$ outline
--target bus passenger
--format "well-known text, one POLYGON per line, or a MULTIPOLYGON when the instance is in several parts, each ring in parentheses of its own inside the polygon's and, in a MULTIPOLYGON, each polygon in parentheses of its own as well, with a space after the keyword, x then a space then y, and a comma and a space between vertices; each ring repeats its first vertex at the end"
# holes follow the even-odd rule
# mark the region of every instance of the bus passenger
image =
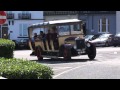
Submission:
POLYGON ((50 43, 50 40, 52 40, 52 35, 49 29, 46 37, 46 38, 48 41, 48 45, 50 50, 52 50, 50 43))
POLYGON ((46 37, 45 33, 42 32, 44 31, 40 31, 40 38, 43 42, 45 49, 46 50, 47 50, 46 41, 46 37))
POLYGON ((34 50, 30 55, 35 55, 35 51, 34 53, 35 50, 35 39, 37 39, 37 33, 34 33, 34 35, 31 40, 33 40, 31 42, 33 50, 34 50))
POLYGON ((56 50, 60 49, 59 48, 58 37, 57 29, 55 28, 51 29, 53 30, 52 37, 54 48, 56 50))

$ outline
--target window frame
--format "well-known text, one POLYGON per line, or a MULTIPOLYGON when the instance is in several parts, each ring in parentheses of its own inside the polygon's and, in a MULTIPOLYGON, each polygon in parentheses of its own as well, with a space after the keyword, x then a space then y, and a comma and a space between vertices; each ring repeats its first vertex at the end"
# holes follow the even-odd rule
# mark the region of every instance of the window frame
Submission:
POLYGON ((109 31, 110 27, 109 29, 110 23, 108 18, 105 18, 101 18, 103 19, 99 19, 98 24, 98 32, 100 33, 109 33, 110 29, 109 31), (105 25, 105 32, 103 30, 103 26, 105 25), (105 19, 105 23, 104 25, 103 21, 105 19))
POLYGON ((62 23, 61 25, 57 25, 57 31, 59 36, 66 36, 71 35, 70 25, 69 24, 65 24, 63 25, 62 23), (68 26, 69 27, 68 34, 66 35, 60 35, 60 33, 58 29, 58 28, 62 26, 68 26))
POLYGON ((27 33, 28 24, 21 24, 23 23, 19 24, 19 37, 28 37, 28 31, 27 33), (24 30, 26 33, 26 36, 24 32, 24 30), (27 31, 25 31, 25 30, 26 30, 27 31))
POLYGON ((82 23, 78 22, 80 23, 76 22, 78 23, 72 23, 60 24, 56 25, 57 28, 57 30, 59 26, 63 26, 68 25, 69 27, 69 33, 70 31, 69 35, 59 35, 59 31, 57 31, 59 36, 66 36, 73 35, 77 35, 81 34, 82 28, 82 23), (73 34, 75 33, 72 34, 71 25, 79 25, 80 32, 79 30, 78 32, 80 33, 76 34, 78 33, 73 34))
POLYGON ((29 13, 29 11, 22 11, 23 14, 25 14, 29 13))

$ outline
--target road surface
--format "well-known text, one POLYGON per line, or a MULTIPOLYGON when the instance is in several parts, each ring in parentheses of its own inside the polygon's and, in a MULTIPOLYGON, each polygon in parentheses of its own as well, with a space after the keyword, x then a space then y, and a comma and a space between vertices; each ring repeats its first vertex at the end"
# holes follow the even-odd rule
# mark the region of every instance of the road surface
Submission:
POLYGON ((46 59, 43 61, 37 61, 37 57, 28 55, 32 52, 30 50, 16 51, 14 53, 15 58, 21 58, 29 60, 34 60, 45 65, 50 66, 53 70, 54 72, 53 79, 120 79, 120 47, 98 47, 97 50, 97 54, 95 60, 91 61, 89 60, 87 55, 82 56, 72 57, 72 60, 70 61, 56 60, 52 60, 46 59))

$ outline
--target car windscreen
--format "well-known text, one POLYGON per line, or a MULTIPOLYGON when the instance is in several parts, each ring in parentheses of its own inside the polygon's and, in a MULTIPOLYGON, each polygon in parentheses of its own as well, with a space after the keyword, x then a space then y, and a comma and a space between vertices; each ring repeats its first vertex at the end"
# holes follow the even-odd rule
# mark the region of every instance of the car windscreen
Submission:
POLYGON ((92 37, 92 41, 93 40, 100 37, 100 35, 95 35, 92 37))
POLYGON ((107 34, 104 34, 99 37, 100 38, 107 38, 111 35, 107 34))
POLYGON ((70 28, 69 25, 60 25, 62 26, 58 26, 58 29, 59 35, 70 35, 70 30, 69 32, 70 28))
POLYGON ((85 38, 92 38, 94 36, 92 35, 86 35, 85 38))
POLYGON ((27 42, 28 39, 18 39, 15 41, 20 42, 27 42))

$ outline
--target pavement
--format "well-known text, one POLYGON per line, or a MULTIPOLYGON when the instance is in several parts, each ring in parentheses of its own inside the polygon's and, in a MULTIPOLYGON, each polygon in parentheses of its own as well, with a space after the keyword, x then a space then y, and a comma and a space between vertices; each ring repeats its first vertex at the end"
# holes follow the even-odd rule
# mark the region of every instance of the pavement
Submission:
POLYGON ((14 58, 24 59, 29 60, 37 60, 37 56, 31 56, 29 55, 33 52, 30 50, 15 50, 14 53, 14 58))
MULTIPOLYGON (((40 63, 44 64, 51 67, 53 70, 55 75, 52 77, 55 79, 66 79, 71 78, 73 79, 80 78, 84 79, 89 78, 87 79, 94 78, 120 78, 120 72, 119 74, 120 66, 120 60, 119 62, 120 58, 119 56, 120 52, 120 48, 118 47, 113 48, 115 47, 103 47, 101 48, 97 48, 97 55, 95 61, 89 61, 87 56, 85 55, 84 57, 84 55, 82 56, 72 57, 73 60, 76 59, 75 61, 63 61, 59 60, 53 61, 50 60, 40 61, 40 63), (89 71, 89 75, 88 73, 89 71)), ((15 51, 14 52, 14 58, 24 59, 29 60, 36 60, 37 62, 37 57, 35 56, 31 56, 29 55, 33 52, 30 50, 17 50, 15 51)), ((7 78, 0 77, 0 79, 5 79, 7 78)))

